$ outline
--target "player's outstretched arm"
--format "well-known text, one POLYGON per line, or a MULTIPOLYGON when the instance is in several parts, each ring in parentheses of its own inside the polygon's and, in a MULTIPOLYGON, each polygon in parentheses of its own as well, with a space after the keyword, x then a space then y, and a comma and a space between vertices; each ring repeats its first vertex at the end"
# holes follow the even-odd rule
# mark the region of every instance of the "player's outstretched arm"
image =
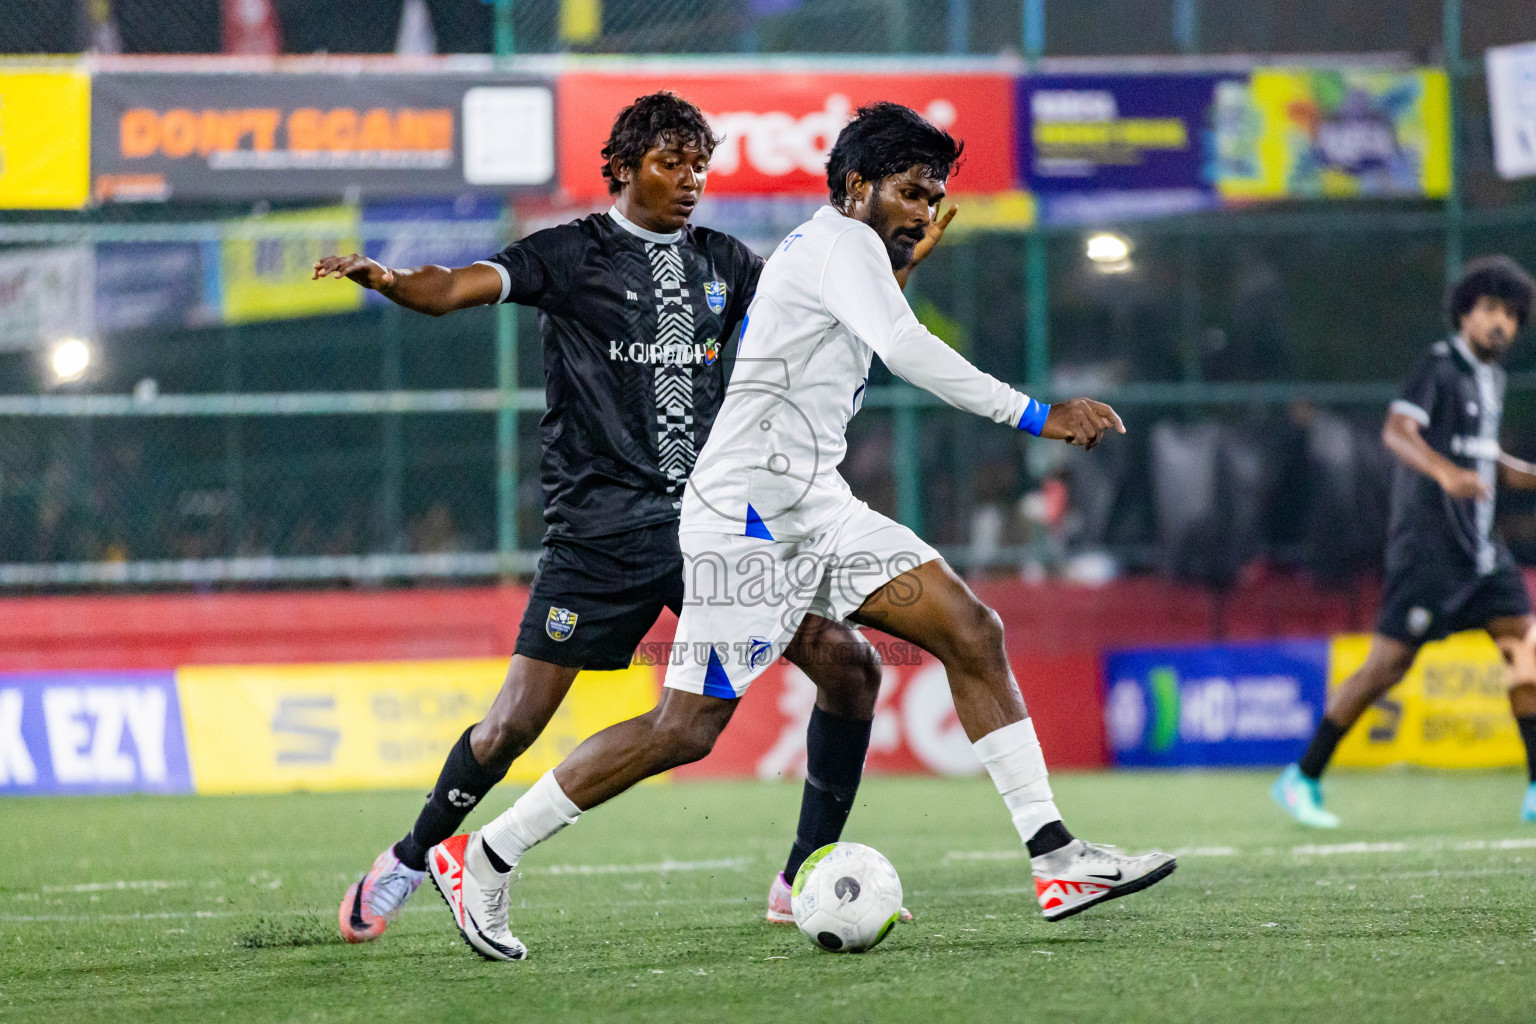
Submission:
POLYGON ((849 230, 833 244, 822 278, 822 300, 829 312, 878 353, 892 372, 959 409, 1040 435, 1091 448, 1097 445, 1107 431, 1126 432, 1122 422, 1109 406, 1089 399, 1076 399, 1048 408, 980 370, 921 325, 890 277, 885 252, 873 233, 849 230))
POLYGON ((361 254, 354 253, 349 255, 324 257, 314 264, 312 279, 347 278, 362 287, 374 290, 400 305, 429 315, 438 316, 460 309, 497 302, 502 294, 502 278, 493 267, 482 264, 453 269, 432 265, 409 269, 388 268, 361 254))
POLYGON ((1112 431, 1122 434, 1126 432, 1123 422, 1115 411, 1107 404, 1086 398, 1078 398, 1051 404, 1039 437, 1060 440, 1089 449, 1096 447, 1105 433, 1112 431))
POLYGON ((1491 489, 1483 483, 1476 472, 1461 468, 1431 448, 1421 435, 1419 423, 1406 413, 1389 412, 1382 434, 1383 443, 1393 455, 1410 467, 1436 481, 1447 494, 1456 498, 1473 498, 1485 500, 1492 497, 1491 489))

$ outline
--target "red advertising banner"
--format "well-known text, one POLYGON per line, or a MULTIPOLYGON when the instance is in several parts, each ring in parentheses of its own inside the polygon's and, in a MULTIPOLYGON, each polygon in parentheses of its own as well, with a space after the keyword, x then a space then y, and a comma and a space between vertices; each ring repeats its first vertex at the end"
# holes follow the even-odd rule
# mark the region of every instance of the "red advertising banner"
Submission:
POLYGON ((955 73, 915 74, 754 70, 750 73, 571 73, 560 76, 557 96, 561 184, 571 199, 590 200, 607 196, 599 155, 617 112, 637 97, 661 89, 671 89, 700 105, 723 140, 711 163, 708 191, 718 195, 826 195, 825 159, 840 130, 859 106, 879 100, 898 102, 913 108, 966 143, 965 161, 950 183, 953 192, 994 193, 1014 188, 1013 90, 1009 76, 998 73, 955 73))
MULTIPOLYGON (((946 675, 939 662, 923 654, 918 664, 886 665, 866 765, 868 774, 972 774, 982 770, 954 709, 946 675)), ((801 671, 782 660, 753 683, 709 757, 673 772, 680 779, 710 777, 802 778, 805 772, 806 727, 816 696, 815 687, 801 671)), ((1107 764, 1098 660, 1092 653, 1040 657, 1016 649, 1009 654, 1049 765, 1054 769, 1093 769, 1107 764)))

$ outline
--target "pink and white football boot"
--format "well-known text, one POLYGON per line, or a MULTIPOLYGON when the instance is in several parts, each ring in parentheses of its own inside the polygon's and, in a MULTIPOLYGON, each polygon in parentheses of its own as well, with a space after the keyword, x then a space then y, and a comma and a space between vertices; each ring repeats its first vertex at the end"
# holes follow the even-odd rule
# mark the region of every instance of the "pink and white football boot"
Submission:
POLYGON ((413 870, 399 861, 391 846, 378 856, 369 871, 348 889, 340 906, 338 922, 341 935, 349 943, 367 942, 378 938, 399 913, 403 905, 426 877, 426 872, 413 870))

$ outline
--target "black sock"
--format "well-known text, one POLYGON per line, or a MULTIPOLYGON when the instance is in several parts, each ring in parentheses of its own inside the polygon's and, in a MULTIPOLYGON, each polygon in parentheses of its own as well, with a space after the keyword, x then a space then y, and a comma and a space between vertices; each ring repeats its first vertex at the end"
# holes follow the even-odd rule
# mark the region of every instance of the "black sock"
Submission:
POLYGON ((451 837, 481 798, 505 776, 506 771, 494 772, 480 765, 475 758, 470 745, 470 729, 466 729, 447 757, 443 769, 410 833, 394 845, 394 853, 402 863, 415 870, 425 870, 427 851, 433 846, 451 837))
POLYGON ((838 840, 851 810, 860 780, 871 733, 872 722, 840 718, 815 707, 812 712, 807 733, 807 773, 796 837, 784 869, 784 877, 791 881, 807 857, 816 850, 838 840))
POLYGON ((1042 856, 1064 847, 1073 841, 1074 837, 1065 827, 1062 821, 1057 820, 1041 827, 1026 843, 1030 858, 1042 856))
POLYGON ((1301 773, 1311 779, 1315 780, 1320 779, 1330 760, 1337 745, 1347 732, 1347 728, 1339 726, 1325 715, 1321 720, 1307 749, 1298 764, 1301 773))
POLYGON ((1528 764, 1528 776, 1531 782, 1536 783, 1536 714, 1522 716, 1516 716, 1516 722, 1525 745, 1528 764))
POLYGON ((511 866, 504 861, 490 846, 482 837, 479 841, 488 861, 495 870, 500 873, 505 874, 511 871, 511 866))

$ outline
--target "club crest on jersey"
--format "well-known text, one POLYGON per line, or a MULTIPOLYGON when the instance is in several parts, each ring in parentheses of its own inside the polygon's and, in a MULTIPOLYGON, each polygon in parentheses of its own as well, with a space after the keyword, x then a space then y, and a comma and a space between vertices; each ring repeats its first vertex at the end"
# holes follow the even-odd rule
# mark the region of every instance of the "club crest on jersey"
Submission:
POLYGON ((710 281, 705 284, 704 293, 708 307, 714 313, 719 314, 724 310, 726 303, 726 289, 723 283, 718 281, 710 281))
POLYGON ((566 609, 551 606, 546 619, 546 634, 559 643, 569 639, 577 625, 578 614, 566 609))
POLYGON ((755 669, 761 664, 766 664, 772 653, 772 641, 759 636, 751 636, 749 640, 749 649, 748 656, 749 668, 755 669))

